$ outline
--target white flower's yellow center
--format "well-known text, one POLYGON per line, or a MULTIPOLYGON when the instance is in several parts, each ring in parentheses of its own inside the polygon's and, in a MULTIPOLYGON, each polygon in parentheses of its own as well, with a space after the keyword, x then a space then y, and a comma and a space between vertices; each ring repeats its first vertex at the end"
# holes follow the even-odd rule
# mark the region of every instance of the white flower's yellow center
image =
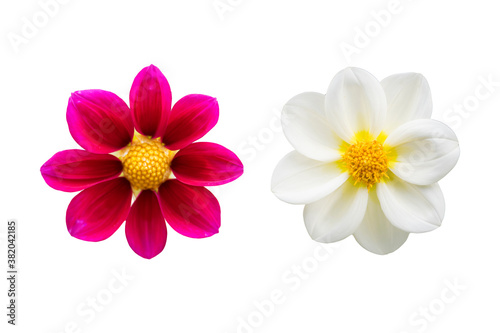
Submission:
POLYGON ((369 140, 365 141, 359 141, 349 146, 342 155, 342 161, 349 174, 354 179, 354 184, 361 183, 365 184, 369 190, 374 184, 375 184, 380 182, 384 177, 388 177, 387 173, 389 161, 388 153, 380 142, 376 140, 369 140))
POLYGON ((170 164, 175 152, 167 150, 159 139, 153 139, 136 134, 132 143, 121 152, 121 156, 119 156, 122 161, 123 167, 123 174, 130 182, 134 191, 143 190, 158 190, 159 186, 169 178, 171 174, 170 164))

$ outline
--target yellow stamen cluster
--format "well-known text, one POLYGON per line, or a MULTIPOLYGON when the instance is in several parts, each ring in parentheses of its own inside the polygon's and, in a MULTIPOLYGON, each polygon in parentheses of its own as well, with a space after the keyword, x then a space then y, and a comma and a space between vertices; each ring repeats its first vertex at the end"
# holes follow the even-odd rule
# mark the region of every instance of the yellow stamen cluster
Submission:
POLYGON ((134 189, 143 190, 151 189, 156 190, 169 176, 171 171, 169 164, 171 159, 167 150, 158 142, 151 140, 148 142, 144 142, 137 144, 133 143, 126 154, 122 159, 124 176, 129 180, 134 189))
POLYGON ((355 180, 355 184, 362 182, 370 189, 375 184, 380 182, 383 177, 388 177, 387 173, 388 169, 388 156, 381 143, 376 140, 370 141, 363 141, 350 145, 342 156, 344 162, 350 176, 355 180))

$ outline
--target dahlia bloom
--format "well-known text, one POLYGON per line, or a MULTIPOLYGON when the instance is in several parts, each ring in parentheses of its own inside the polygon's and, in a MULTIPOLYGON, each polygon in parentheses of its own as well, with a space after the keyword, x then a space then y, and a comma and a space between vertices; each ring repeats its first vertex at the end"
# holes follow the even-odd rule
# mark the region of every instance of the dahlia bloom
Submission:
POLYGON ((126 219, 125 232, 129 245, 139 256, 150 259, 159 254, 165 247, 167 236, 166 219, 170 226, 180 234, 194 238, 208 237, 218 232, 220 225, 220 206, 214 195, 204 187, 224 184, 233 181, 243 173, 243 165, 234 153, 218 144, 206 142, 195 142, 213 128, 218 120, 219 111, 216 99, 209 96, 194 94, 183 97, 171 108, 172 97, 169 84, 159 69, 152 65, 145 68, 136 76, 130 91, 130 109, 120 97, 110 92, 101 90, 86 90, 74 92, 69 99, 67 110, 67 120, 72 137, 84 150, 75 149, 58 152, 41 167, 42 176, 48 185, 57 190, 71 192, 83 190, 73 198, 68 207, 66 217, 67 229, 72 236, 85 241, 101 241, 111 236, 126 219))
POLYGON ((437 182, 447 174, 456 164, 459 156, 459 147, 457 137, 449 127, 442 123, 431 119, 432 105, 430 90, 426 80, 421 74, 411 73, 391 75, 380 82, 368 72, 358 68, 347 68, 338 73, 331 82, 326 95, 310 92, 297 95, 287 102, 282 112, 282 125, 285 136, 295 149, 279 162, 272 176, 272 190, 279 199, 292 204, 305 204, 303 216, 307 231, 314 240, 327 243, 339 241, 353 234, 357 242, 368 251, 379 254, 385 254, 395 251, 405 242, 409 234, 431 231, 441 225, 444 215, 445 205, 443 195, 437 182))

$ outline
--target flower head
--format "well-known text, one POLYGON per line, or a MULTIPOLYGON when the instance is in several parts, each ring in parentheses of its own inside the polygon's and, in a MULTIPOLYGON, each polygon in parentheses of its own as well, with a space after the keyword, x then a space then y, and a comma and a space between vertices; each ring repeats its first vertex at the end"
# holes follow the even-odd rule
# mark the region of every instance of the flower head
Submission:
POLYGON ((208 237, 218 232, 220 225, 220 206, 214 195, 204 187, 224 184, 233 181, 243 173, 243 165, 234 153, 218 144, 206 142, 194 142, 202 137, 215 126, 218 120, 218 103, 214 97, 196 94, 184 96, 171 108, 172 97, 169 84, 159 69, 152 65, 143 69, 135 78, 130 93, 130 109, 120 97, 110 92, 101 90, 87 90, 74 92, 68 101, 67 120, 72 137, 84 150, 75 149, 58 152, 41 167, 42 176, 49 186, 55 189, 68 192, 81 191, 69 204, 66 217, 67 229, 73 237, 88 241, 101 241, 110 237, 126 219, 125 233, 129 244, 138 255, 149 259, 160 253, 165 247, 167 235, 166 220, 172 228, 181 234, 194 238, 208 237))
POLYGON ((305 204, 304 219, 307 230, 313 239, 320 242, 336 242, 353 234, 358 243, 373 253, 385 254, 395 251, 405 242, 409 234, 430 231, 440 226, 444 216, 444 199, 438 183, 457 163, 459 155, 459 147, 457 138, 453 131, 443 123, 429 119, 432 112, 432 102, 428 83, 422 75, 414 73, 397 74, 386 78, 380 82, 368 72, 358 68, 347 68, 338 73, 333 79, 325 95, 317 93, 304 93, 296 96, 285 104, 282 114, 282 123, 285 136, 295 149, 281 160, 274 171, 272 179, 272 190, 279 199, 292 204, 305 204))

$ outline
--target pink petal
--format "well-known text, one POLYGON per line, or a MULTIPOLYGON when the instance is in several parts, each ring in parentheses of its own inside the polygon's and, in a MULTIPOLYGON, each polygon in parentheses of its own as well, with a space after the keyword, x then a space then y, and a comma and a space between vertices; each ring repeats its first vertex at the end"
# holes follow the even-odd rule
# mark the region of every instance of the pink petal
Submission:
POLYGON ((180 150, 175 156, 171 164, 171 168, 176 178, 182 182, 190 185, 201 186, 209 186, 225 184, 234 180, 243 174, 243 164, 233 152, 222 146, 214 143, 202 142, 196 142, 180 150))
POLYGON ((158 196, 161 209, 165 218, 170 226, 179 233, 185 236, 193 238, 202 238, 211 236, 217 233, 220 227, 220 207, 217 200, 210 191, 203 187, 197 187, 184 184, 174 179, 165 182, 159 189, 158 196))
POLYGON ((114 156, 107 154, 97 154, 75 149, 58 152, 41 167, 41 172, 44 179, 49 186, 57 190, 69 192, 79 191, 97 183, 117 177, 122 173, 122 164, 120 160, 114 156))
POLYGON ((84 190, 74 197, 67 210, 66 219, 67 227, 70 234, 74 237, 82 240, 91 241, 100 241, 108 238, 117 230, 126 218, 129 212, 132 195, 132 191, 129 182, 123 176, 115 179, 100 183, 84 190))
POLYGON ((134 121, 135 127, 141 134, 154 137, 162 136, 165 131, 167 122, 171 107, 172 96, 168 81, 158 68, 152 65, 141 70, 135 78, 130 91, 130 104, 134 121))
POLYGON ((108 153, 116 151, 124 147, 132 140, 134 131, 133 123, 130 110, 123 100, 113 93, 101 90, 85 90, 74 92, 70 97, 67 110, 67 120, 70 132, 75 141, 86 150, 96 153, 108 153))
POLYGON ((138 197, 134 203, 129 213, 125 227, 126 236, 129 244, 133 251, 143 258, 150 259, 162 252, 165 246, 167 238, 167 233, 166 224, 157 199, 155 194, 150 190, 144 190, 138 197))
POLYGON ((168 149, 173 150, 178 150, 186 146, 202 137, 212 129, 218 121, 219 113, 219 107, 216 99, 212 97, 198 94, 192 94, 184 97, 177 102, 172 108, 166 130, 162 140, 168 149))

